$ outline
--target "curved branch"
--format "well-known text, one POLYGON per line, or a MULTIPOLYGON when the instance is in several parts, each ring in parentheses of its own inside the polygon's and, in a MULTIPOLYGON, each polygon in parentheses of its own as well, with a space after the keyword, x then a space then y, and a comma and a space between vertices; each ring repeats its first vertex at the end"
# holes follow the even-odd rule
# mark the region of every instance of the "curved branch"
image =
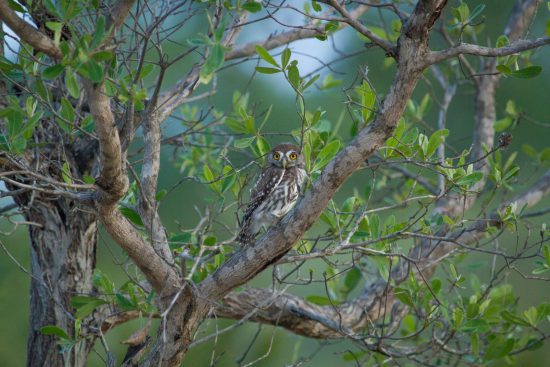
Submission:
POLYGON ((386 54, 393 56, 396 55, 396 46, 390 42, 378 36, 365 26, 355 17, 350 14, 347 10, 344 5, 340 4, 338 0, 329 0, 325 2, 325 3, 331 6, 343 16, 343 20, 357 31, 369 39, 374 43, 386 51, 386 54))
POLYGON ((35 49, 42 52, 51 57, 58 60, 62 58, 63 54, 60 50, 49 37, 34 28, 17 15, 15 11, 11 9, 5 0, 0 0, 0 19, 14 32, 20 37, 20 39, 32 46, 35 49))
POLYGON ((150 245, 145 242, 139 233, 126 218, 121 215, 117 207, 117 203, 126 193, 128 186, 128 179, 125 173, 122 160, 121 144, 115 120, 110 105, 110 100, 106 93, 104 83, 94 86, 90 81, 84 80, 84 85, 91 113, 94 118, 100 146, 100 172, 97 184, 101 188, 98 200, 100 218, 104 224, 106 229, 113 238, 127 253, 144 274, 159 295, 166 286, 175 286, 179 283, 177 274, 155 251, 150 245))
POLYGON ((464 54, 487 57, 495 57, 506 56, 533 49, 541 47, 550 44, 550 37, 541 37, 534 40, 520 40, 513 42, 507 46, 499 48, 486 47, 472 44, 463 43, 442 51, 435 51, 430 53, 425 62, 429 65, 436 63, 464 54))
MULTIPOLYGON (((225 55, 225 60, 229 60, 247 57, 255 55, 256 51, 255 47, 258 45, 262 46, 264 49, 269 50, 300 40, 313 38, 319 36, 323 36, 327 34, 324 28, 316 24, 318 22, 312 21, 294 30, 281 33, 268 38, 262 41, 257 41, 251 42, 229 51, 225 55)), ((369 6, 359 6, 349 13, 349 20, 356 20, 369 9, 369 6)), ((340 23, 338 30, 343 29, 349 25, 348 23, 340 23)))

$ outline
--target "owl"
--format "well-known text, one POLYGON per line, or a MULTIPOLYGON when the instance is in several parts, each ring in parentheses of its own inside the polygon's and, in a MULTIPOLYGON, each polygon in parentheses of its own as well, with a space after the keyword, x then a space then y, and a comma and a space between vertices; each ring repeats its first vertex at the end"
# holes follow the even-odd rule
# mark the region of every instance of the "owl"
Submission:
POLYGON ((244 246, 248 245, 260 231, 262 228, 266 229, 274 224, 284 216, 295 205, 306 176, 304 158, 301 153, 300 147, 290 144, 279 144, 267 155, 267 165, 262 171, 251 192, 250 202, 247 204, 241 224, 241 228, 236 240, 244 246))

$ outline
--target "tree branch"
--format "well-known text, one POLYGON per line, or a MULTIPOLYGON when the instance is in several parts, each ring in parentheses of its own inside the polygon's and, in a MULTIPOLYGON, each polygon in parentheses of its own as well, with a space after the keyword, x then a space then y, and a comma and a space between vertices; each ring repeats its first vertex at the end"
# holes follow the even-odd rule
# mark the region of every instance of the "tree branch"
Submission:
POLYGON ((127 16, 130 11, 135 0, 118 0, 116 4, 110 9, 109 14, 109 19, 108 28, 113 27, 113 34, 123 23, 127 16))
POLYGON ((108 233, 128 255, 145 276, 157 294, 164 295, 166 290, 170 291, 180 286, 180 281, 179 276, 174 269, 167 264, 147 242, 142 238, 140 234, 132 225, 118 210, 116 206, 108 205, 99 205, 99 211, 100 217, 108 233))
POLYGON ((121 145, 117 127, 114 116, 111 110, 110 101, 109 97, 107 96, 104 83, 94 86, 89 80, 83 80, 83 83, 91 113, 96 124, 96 130, 100 146, 100 170, 99 177, 96 182, 105 195, 101 195, 99 202, 103 204, 113 205, 125 195, 128 187, 128 179, 123 168, 121 145))
POLYGON ((466 54, 478 56, 491 57, 495 57, 506 56, 541 47, 550 44, 550 37, 541 37, 534 40, 518 40, 505 47, 497 48, 486 47, 472 44, 462 43, 448 49, 440 51, 431 52, 426 61, 429 65, 437 63, 462 54, 466 54))
POLYGON ((144 152, 143 163, 140 176, 141 188, 138 203, 139 212, 147 232, 151 240, 153 247, 162 258, 169 263, 173 263, 173 258, 169 246, 164 227, 158 214, 158 204, 156 196, 159 170, 160 166, 161 134, 160 126, 161 122, 157 114, 153 112, 145 120, 143 124, 144 152))
POLYGON ((121 145, 115 119, 110 107, 110 100, 105 91, 104 83, 94 86, 90 81, 84 80, 84 85, 91 113, 94 118, 100 146, 100 173, 96 184, 101 188, 98 203, 100 217, 110 235, 127 253, 144 274, 159 295, 167 285, 177 287, 179 279, 176 272, 158 255, 150 245, 146 243, 138 232, 125 217, 120 214, 117 207, 117 203, 126 193, 128 186, 128 179, 123 168, 121 145))
POLYGON ((63 55, 61 51, 50 38, 34 28, 17 15, 9 6, 6 0, 0 0, 0 19, 14 32, 20 37, 20 39, 32 46, 35 50, 43 52, 47 55, 57 60, 61 59, 63 55))
POLYGON ((369 39, 375 44, 385 50, 387 55, 396 56, 396 46, 390 42, 378 36, 365 26, 355 17, 350 14, 347 10, 344 5, 340 4, 339 0, 329 0, 324 2, 332 7, 342 15, 344 19, 344 21, 360 33, 369 39))
MULTIPOLYGON (((326 35, 326 32, 323 27, 319 26, 316 21, 312 21, 294 30, 285 32, 270 37, 262 41, 257 41, 251 42, 229 51, 225 55, 225 60, 229 60, 247 57, 255 55, 256 51, 255 47, 258 45, 263 47, 264 49, 269 50, 300 40, 312 38, 326 35)), ((357 19, 369 9, 369 6, 363 6, 359 6, 349 12, 350 19, 355 20, 357 19)), ((347 23, 339 23, 338 31, 350 25, 347 23)))

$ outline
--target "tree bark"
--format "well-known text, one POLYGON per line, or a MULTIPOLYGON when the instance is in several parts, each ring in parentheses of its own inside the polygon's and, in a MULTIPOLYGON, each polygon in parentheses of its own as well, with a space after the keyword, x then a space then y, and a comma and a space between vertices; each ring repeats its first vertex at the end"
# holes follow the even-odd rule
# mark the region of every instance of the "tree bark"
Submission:
MULTIPOLYGON (((89 352, 92 346, 91 342, 85 341, 74 346, 70 352, 62 353, 55 337, 41 334, 40 328, 49 325, 54 325, 65 330, 71 339, 75 337, 74 320, 72 315, 71 296, 78 294, 89 294, 92 290, 92 276, 96 258, 97 220, 95 215, 81 210, 69 199, 61 198, 54 200, 36 197, 26 212, 26 219, 38 225, 30 225, 31 253, 31 269, 32 275, 30 291, 30 328, 28 337, 27 366, 84 366, 89 352)), ((31 197, 18 198, 19 203, 23 208, 31 197)))

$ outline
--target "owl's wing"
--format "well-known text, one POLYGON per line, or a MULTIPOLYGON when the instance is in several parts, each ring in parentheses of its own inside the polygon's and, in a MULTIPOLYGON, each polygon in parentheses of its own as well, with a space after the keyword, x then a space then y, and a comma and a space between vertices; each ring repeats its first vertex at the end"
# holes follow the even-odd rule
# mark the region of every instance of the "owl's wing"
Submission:
POLYGON ((261 174, 255 184, 251 192, 250 200, 246 207, 243 219, 243 225, 248 222, 254 211, 273 191, 279 184, 284 176, 285 170, 281 168, 272 166, 265 169, 261 174))

